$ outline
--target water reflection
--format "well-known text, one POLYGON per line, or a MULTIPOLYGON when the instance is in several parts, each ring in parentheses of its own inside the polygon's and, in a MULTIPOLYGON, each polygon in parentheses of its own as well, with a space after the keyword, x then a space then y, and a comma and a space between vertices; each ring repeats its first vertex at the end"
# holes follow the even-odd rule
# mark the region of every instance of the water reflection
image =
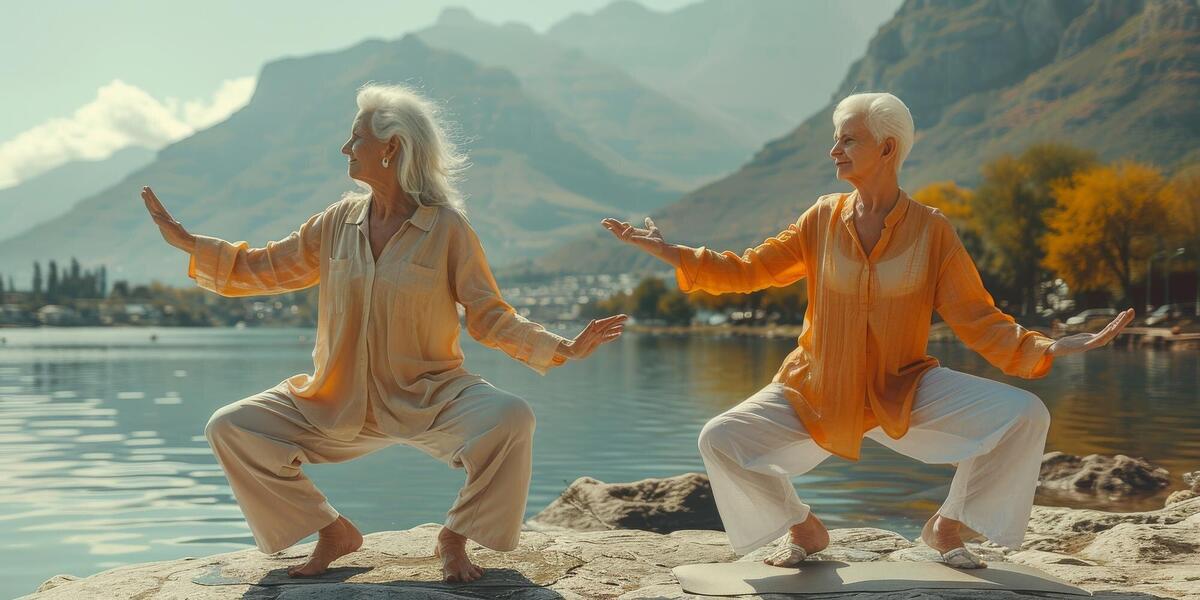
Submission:
MULTIPOLYGON (((247 546, 252 541, 201 432, 214 409, 272 386, 284 377, 311 369, 311 333, 301 330, 128 329, 56 330, 6 330, 8 344, 0 349, 0 552, 0 597, 21 595, 57 572, 85 575, 119 564, 208 554, 247 546)), ((585 475, 608 481, 629 481, 702 469, 695 440, 705 421, 762 388, 794 345, 794 339, 625 335, 615 346, 541 377, 503 355, 463 339, 469 366, 492 382, 529 400, 539 415, 529 513, 542 509, 572 480, 585 475)), ((956 343, 929 347, 945 366, 1014 384, 1035 392, 1046 402, 1053 416, 1047 449, 1079 453, 1140 455, 1169 470, 1180 488, 1179 474, 1200 468, 1199 352, 1111 349, 1059 359, 1048 378, 1030 381, 1007 377, 956 343)), ((866 440, 861 461, 853 463, 834 457, 794 481, 800 494, 833 527, 878 525, 912 537, 945 496, 954 468, 911 460, 866 440)), ((331 500, 367 531, 402 528, 443 519, 464 475, 412 449, 399 447, 344 464, 306 467, 331 500)), ((1161 506, 1165 492, 1123 504, 1123 511, 1161 506)), ((1087 504, 1078 499, 1039 492, 1038 503, 1087 504)))

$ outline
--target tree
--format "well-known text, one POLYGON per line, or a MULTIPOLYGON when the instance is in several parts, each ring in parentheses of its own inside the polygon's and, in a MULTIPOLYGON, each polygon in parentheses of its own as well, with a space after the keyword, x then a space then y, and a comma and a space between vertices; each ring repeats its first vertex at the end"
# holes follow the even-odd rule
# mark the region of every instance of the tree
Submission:
POLYGON ((984 246, 980 227, 972 207, 974 194, 970 189, 961 187, 952 181, 930 183, 913 194, 913 199, 920 203, 937 209, 944 214, 954 226, 968 253, 973 256, 983 256, 984 246))
POLYGON ((667 291, 664 282, 656 277, 649 277, 641 281, 634 289, 632 293, 631 306, 634 316, 640 319, 658 318, 658 306, 659 300, 667 291))
POLYGON ((42 276, 40 264, 35 261, 33 266, 32 289, 34 296, 40 296, 42 292, 42 276))
POLYGON ((1170 182, 1171 192, 1180 204, 1176 205, 1180 211, 1180 236, 1177 241, 1182 245, 1189 246, 1195 252, 1200 250, 1200 163, 1180 170, 1170 182))
POLYGON ((678 325, 689 325, 695 313, 695 309, 691 306, 683 293, 677 290, 672 290, 662 295, 659 299, 656 309, 659 316, 669 324, 678 325))
POLYGON ((1046 218, 1053 213, 1056 205, 1052 190, 1053 185, 1069 178, 1077 171, 1094 166, 1096 162, 1094 154, 1068 146, 1050 143, 1031 146, 1018 157, 1003 156, 984 166, 982 184, 969 202, 989 252, 984 259, 988 270, 999 275, 1015 294, 1013 299, 1020 302, 1022 315, 1034 310, 1036 291, 1042 278, 1042 262, 1045 256, 1042 239, 1047 232, 1046 218))
POLYGON ((49 260, 48 265, 47 294, 47 301, 52 304, 57 301, 59 290, 59 283, 57 265, 54 260, 49 260))
POLYGON ((1178 202, 1172 188, 1166 186, 1159 171, 1149 166, 1130 162, 1121 162, 1111 166, 1097 167, 1078 173, 1069 180, 1055 184, 1053 193, 1058 205, 1049 218, 1051 232, 1045 238, 1045 266, 1058 273, 1073 290, 1085 291, 1119 287, 1126 303, 1134 302, 1132 287, 1139 272, 1162 243, 1177 236, 1180 227, 1178 202))

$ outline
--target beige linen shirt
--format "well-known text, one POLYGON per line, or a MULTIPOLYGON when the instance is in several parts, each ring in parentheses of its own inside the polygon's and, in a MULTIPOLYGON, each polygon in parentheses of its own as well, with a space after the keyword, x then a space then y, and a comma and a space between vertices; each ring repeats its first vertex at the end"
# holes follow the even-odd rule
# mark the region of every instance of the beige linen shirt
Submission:
POLYGON ((382 431, 405 438, 426 431, 445 403, 467 387, 486 381, 464 369, 457 304, 464 307, 468 332, 484 345, 502 350, 541 374, 563 362, 554 352, 563 338, 522 317, 502 298, 477 235, 465 217, 452 207, 421 205, 385 245, 376 263, 368 239, 370 198, 347 198, 310 217, 295 233, 260 248, 250 248, 246 242, 231 243, 214 237, 197 236, 187 272, 201 287, 225 296, 246 296, 279 293, 320 285, 313 374, 295 374, 282 382, 307 420, 324 433, 339 440, 350 440, 362 429, 369 403, 382 431))

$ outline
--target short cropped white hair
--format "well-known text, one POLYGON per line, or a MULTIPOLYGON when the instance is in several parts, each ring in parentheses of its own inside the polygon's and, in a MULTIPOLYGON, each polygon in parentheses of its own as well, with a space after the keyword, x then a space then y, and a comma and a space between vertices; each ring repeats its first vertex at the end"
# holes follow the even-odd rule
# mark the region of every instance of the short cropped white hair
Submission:
POLYGON ((456 187, 462 172, 468 165, 465 155, 460 154, 440 118, 440 107, 407 86, 367 83, 358 90, 356 98, 359 114, 370 113, 369 130, 379 141, 386 141, 396 135, 400 144, 400 160, 394 165, 397 179, 403 190, 424 205, 446 205, 462 212, 464 208, 463 196, 456 187))
POLYGON ((899 98, 889 93, 860 93, 848 96, 839 102, 833 112, 832 119, 836 132, 851 117, 858 114, 865 114, 865 125, 877 142, 881 142, 890 136, 897 142, 895 170, 898 174, 914 143, 915 131, 914 121, 908 108, 899 98))

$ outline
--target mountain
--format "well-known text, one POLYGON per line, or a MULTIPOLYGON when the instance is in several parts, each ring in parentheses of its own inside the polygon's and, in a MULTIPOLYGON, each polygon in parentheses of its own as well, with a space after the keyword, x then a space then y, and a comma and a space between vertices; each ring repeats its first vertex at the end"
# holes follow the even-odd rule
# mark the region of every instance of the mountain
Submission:
POLYGON ((98 190, 111 186, 131 172, 151 162, 155 153, 150 149, 139 147, 127 147, 112 154, 108 158, 90 161, 72 161, 8 188, 0 189, 0 213, 5 217, 0 223, 0 240, 10 237, 67 212, 77 202, 98 190))
MULTIPOLYGON (((1024 0, 908 0, 871 41, 866 54, 856 62, 832 97, 838 99, 855 91, 888 90, 907 103, 917 125, 917 141, 901 175, 901 184, 911 192, 933 181, 952 180, 969 187, 978 183, 981 165, 1005 153, 1016 153, 1039 141, 1064 142, 1096 151, 1103 160, 1125 158, 1153 163, 1169 170, 1200 159, 1200 84, 1200 8, 1196 0, 1108 0, 1104 2, 1024 0)), ((656 213, 655 220, 670 240, 740 251, 783 229, 824 193, 850 189, 835 179, 828 155, 832 134, 832 101, 789 134, 769 143, 735 174, 694 191, 656 213)), ((648 265, 651 261, 598 235, 540 260, 549 270, 620 271, 648 265)))
POLYGON ((166 246, 137 195, 141 185, 151 184, 172 214, 193 232, 259 244, 284 237, 307 218, 354 187, 345 174, 345 157, 339 153, 356 111, 355 90, 366 81, 407 81, 443 104, 473 160, 463 187, 470 196, 468 212, 494 264, 536 254, 592 228, 601 215, 653 210, 674 196, 655 182, 619 174, 561 134, 552 117, 525 93, 516 77, 506 70, 482 67, 458 54, 432 49, 411 35, 395 41, 371 40, 340 51, 270 62, 263 68, 250 103, 223 122, 163 149, 155 161, 108 188, 80 202, 68 213, 0 243, 0 272, 26 278, 33 261, 77 256, 83 265, 108 264, 109 279, 142 282, 155 279, 174 284, 187 284, 184 254, 166 246))
POLYGON ((623 71, 590 58, 580 51, 563 45, 523 24, 494 25, 478 19, 461 7, 444 10, 435 24, 415 34, 428 45, 463 54, 482 65, 501 67, 514 72, 529 95, 550 109, 565 132, 573 133, 573 139, 621 171, 658 179, 682 192, 729 173, 745 162, 762 142, 735 128, 725 127, 715 120, 702 118, 691 109, 640 82, 623 71))
POLYGON ((547 30, 548 37, 632 74, 635 78, 731 128, 750 134, 758 145, 782 135, 829 101, 829 95, 853 61, 861 55, 872 33, 895 12, 900 0, 873 0, 869 2, 847 2, 840 0, 705 0, 667 12, 654 11, 630 0, 619 0, 591 14, 574 14, 547 30))

